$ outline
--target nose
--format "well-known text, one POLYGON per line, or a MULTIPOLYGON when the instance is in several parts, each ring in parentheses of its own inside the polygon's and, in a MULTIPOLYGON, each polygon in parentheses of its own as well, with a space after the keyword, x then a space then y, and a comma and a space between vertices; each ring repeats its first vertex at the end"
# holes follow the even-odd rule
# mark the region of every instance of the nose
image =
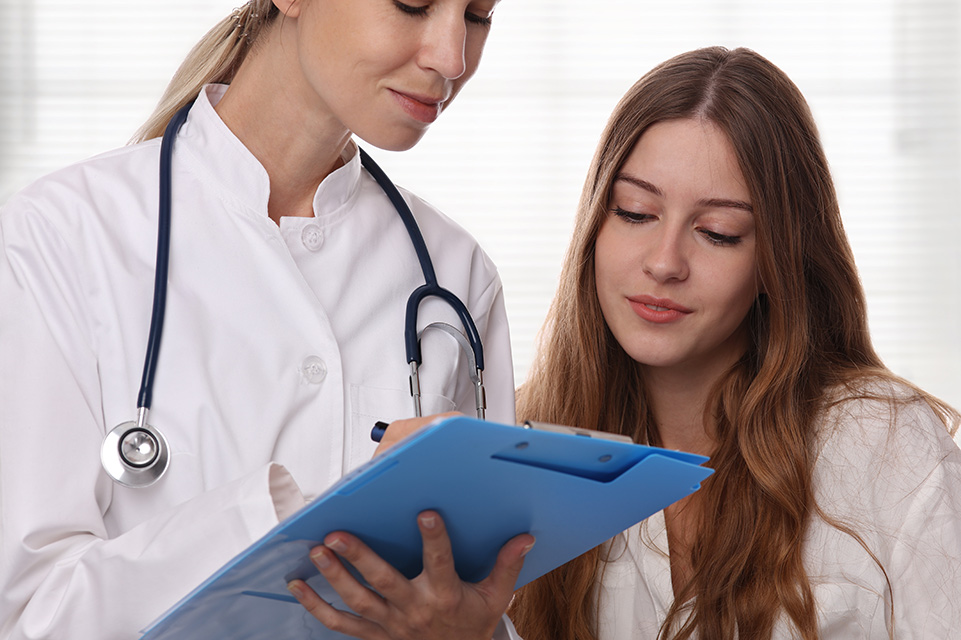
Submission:
POLYGON ((459 78, 467 72, 466 50, 468 33, 463 14, 446 16, 443 20, 437 20, 432 27, 424 32, 419 59, 420 66, 435 71, 446 79, 451 80, 459 78))
POLYGON ((680 281, 685 280, 689 273, 689 264, 685 246, 685 236, 678 230, 673 230, 666 226, 655 231, 650 238, 651 242, 643 258, 643 266, 645 273, 659 282, 680 281))

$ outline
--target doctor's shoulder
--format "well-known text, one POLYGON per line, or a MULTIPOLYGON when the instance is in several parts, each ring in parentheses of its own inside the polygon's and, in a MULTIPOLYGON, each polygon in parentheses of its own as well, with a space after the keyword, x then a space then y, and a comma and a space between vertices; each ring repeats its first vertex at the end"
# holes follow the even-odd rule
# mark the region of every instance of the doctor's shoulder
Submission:
POLYGON ((67 236, 74 236, 82 232, 86 224, 109 223, 116 218, 150 206, 156 207, 160 140, 158 139, 114 149, 71 164, 38 178, 10 197, 0 208, 0 218, 6 226, 34 223, 48 225, 67 236))
MULTIPOLYGON (((397 184, 399 191, 412 210, 438 270, 445 268, 447 264, 468 265, 473 281, 484 280, 488 285, 495 282, 500 283, 496 265, 474 236, 463 226, 452 217, 422 197, 397 184)), ((438 273, 442 285, 444 276, 438 273)))

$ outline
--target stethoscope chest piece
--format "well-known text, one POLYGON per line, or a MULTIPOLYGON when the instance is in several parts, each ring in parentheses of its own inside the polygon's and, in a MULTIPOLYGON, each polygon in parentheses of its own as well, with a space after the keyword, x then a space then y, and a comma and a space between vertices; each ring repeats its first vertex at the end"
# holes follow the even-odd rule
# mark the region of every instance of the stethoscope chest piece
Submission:
POLYGON ((122 485, 133 488, 147 487, 158 481, 165 473, 169 465, 169 449, 166 441, 162 434, 142 420, 122 423, 109 432, 103 441, 101 451, 101 460, 104 469, 112 479, 122 485))

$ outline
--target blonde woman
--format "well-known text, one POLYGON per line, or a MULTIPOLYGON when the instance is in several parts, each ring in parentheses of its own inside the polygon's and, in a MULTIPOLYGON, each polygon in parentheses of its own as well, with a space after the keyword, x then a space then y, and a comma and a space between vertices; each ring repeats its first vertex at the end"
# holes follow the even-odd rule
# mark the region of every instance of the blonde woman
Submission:
POLYGON ((959 425, 957 412, 888 371, 871 346, 864 297, 842 223, 829 169, 807 104, 793 83, 770 62, 750 50, 711 48, 679 55, 646 74, 622 99, 608 123, 589 172, 564 270, 529 380, 518 392, 518 417, 595 428, 632 436, 636 441, 709 455, 715 472, 695 494, 618 537, 519 590, 509 613, 525 640, 626 640, 640 638, 760 639, 765 638, 953 638, 961 622, 961 453, 951 437, 959 425))
MULTIPOLYGON (((450 104, 478 67, 497 0, 251 0, 214 28, 184 62, 154 115, 131 145, 53 173, 12 197, 0 216, 0 638, 70 638, 74 640, 128 640, 232 557, 375 451, 369 435, 374 421, 413 417, 403 332, 407 295, 425 282, 412 242, 387 194, 362 164, 355 137, 382 149, 403 150, 413 146, 450 104), (148 420, 167 440, 169 469, 152 485, 134 489, 111 480, 100 460, 116 457, 122 447, 102 445, 115 426, 136 419, 156 266, 161 135, 178 112, 186 121, 173 133, 171 229, 165 320, 148 420)), ((324 623, 359 637, 491 637, 511 594, 529 536, 507 546, 489 582, 465 586, 446 565, 411 582, 394 575, 380 611, 364 622, 309 601, 310 610, 324 623)), ((418 197, 402 192, 424 237, 440 284, 465 302, 486 349, 488 418, 513 421, 513 382, 502 287, 494 265, 466 232, 418 197)), ((426 334, 421 379, 423 413, 474 412, 474 395, 457 342, 426 334)), ((431 321, 461 325, 455 312, 433 297, 421 303, 418 330, 431 321)), ((443 557, 443 527, 423 527, 428 558, 443 557)), ((330 558, 324 546, 314 554, 322 571, 330 558)), ((134 461, 150 452, 133 442, 134 461)), ((371 569, 383 583, 383 565, 371 569)), ((309 598, 301 584, 291 591, 309 598)), ((307 615, 294 603, 291 615, 307 615)))

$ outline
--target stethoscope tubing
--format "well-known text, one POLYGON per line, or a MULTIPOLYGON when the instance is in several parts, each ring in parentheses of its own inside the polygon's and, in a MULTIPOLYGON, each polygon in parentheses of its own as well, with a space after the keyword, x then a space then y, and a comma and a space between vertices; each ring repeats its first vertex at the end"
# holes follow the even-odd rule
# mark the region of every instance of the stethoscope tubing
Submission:
MULTIPOLYGON (((467 339, 473 352, 476 368, 482 371, 484 367, 483 345, 473 319, 463 302, 454 294, 438 284, 431 258, 424 239, 409 207, 394 184, 380 167, 363 149, 359 149, 362 164, 386 194, 406 227, 426 282, 412 293, 407 302, 405 325, 405 343, 407 362, 421 364, 422 360, 416 322, 420 303, 427 297, 438 297, 446 301, 455 311, 465 329, 467 339)), ((138 408, 150 409, 153 386, 162 337, 169 266, 169 253, 171 226, 172 179, 171 174, 173 143, 180 128, 186 120, 193 100, 175 115, 166 128, 161 147, 158 239, 152 315, 141 385, 138 397, 138 408)))
POLYGON ((422 234, 409 207, 394 184, 384 172, 363 149, 359 149, 362 164, 375 180, 385 193, 398 213, 406 228, 418 258, 426 283, 417 288, 408 299, 405 323, 405 342, 407 362, 420 365, 422 361, 418 334, 416 328, 418 310, 422 300, 428 297, 438 297, 446 301, 456 312, 464 328, 473 353, 477 369, 483 371, 484 365, 483 346, 474 321, 464 303, 453 293, 439 285, 434 270, 429 252, 422 234))
MULTIPOLYGON (((133 488, 147 487, 155 483, 165 472, 169 463, 169 449, 163 434, 146 423, 152 400, 153 385, 160 353, 166 304, 172 219, 172 164, 174 142, 194 103, 192 99, 176 113, 166 127, 161 143, 160 155, 159 198, 157 248, 152 311, 141 383, 137 402, 138 416, 135 422, 122 423, 107 433, 101 448, 101 458, 104 469, 119 484, 133 488), (128 447, 134 456, 146 459, 142 464, 129 460, 125 452, 128 447)), ((372 176, 387 196, 405 225, 425 279, 425 284, 414 290, 407 302, 405 322, 405 344, 408 363, 411 369, 411 389, 416 415, 421 415, 418 368, 421 362, 420 337, 417 331, 417 317, 420 303, 427 297, 438 297, 447 302, 458 315, 467 336, 454 336, 469 355, 473 355, 471 378, 474 383, 478 417, 483 418, 486 405, 483 383, 483 347, 476 325, 463 302, 454 294, 438 284, 428 249, 412 212, 394 184, 363 149, 359 149, 362 165, 372 176)), ((449 333, 457 330, 444 323, 434 323, 426 328, 439 326, 449 333)))
POLYGON ((177 133, 186 120, 190 109, 194 101, 192 99, 188 104, 178 111, 168 124, 162 139, 160 157, 159 202, 157 253, 152 312, 141 384, 138 396, 138 409, 150 410, 153 386, 162 339, 166 302, 167 285, 169 269, 169 252, 171 231, 172 185, 172 156, 174 143, 177 133))

